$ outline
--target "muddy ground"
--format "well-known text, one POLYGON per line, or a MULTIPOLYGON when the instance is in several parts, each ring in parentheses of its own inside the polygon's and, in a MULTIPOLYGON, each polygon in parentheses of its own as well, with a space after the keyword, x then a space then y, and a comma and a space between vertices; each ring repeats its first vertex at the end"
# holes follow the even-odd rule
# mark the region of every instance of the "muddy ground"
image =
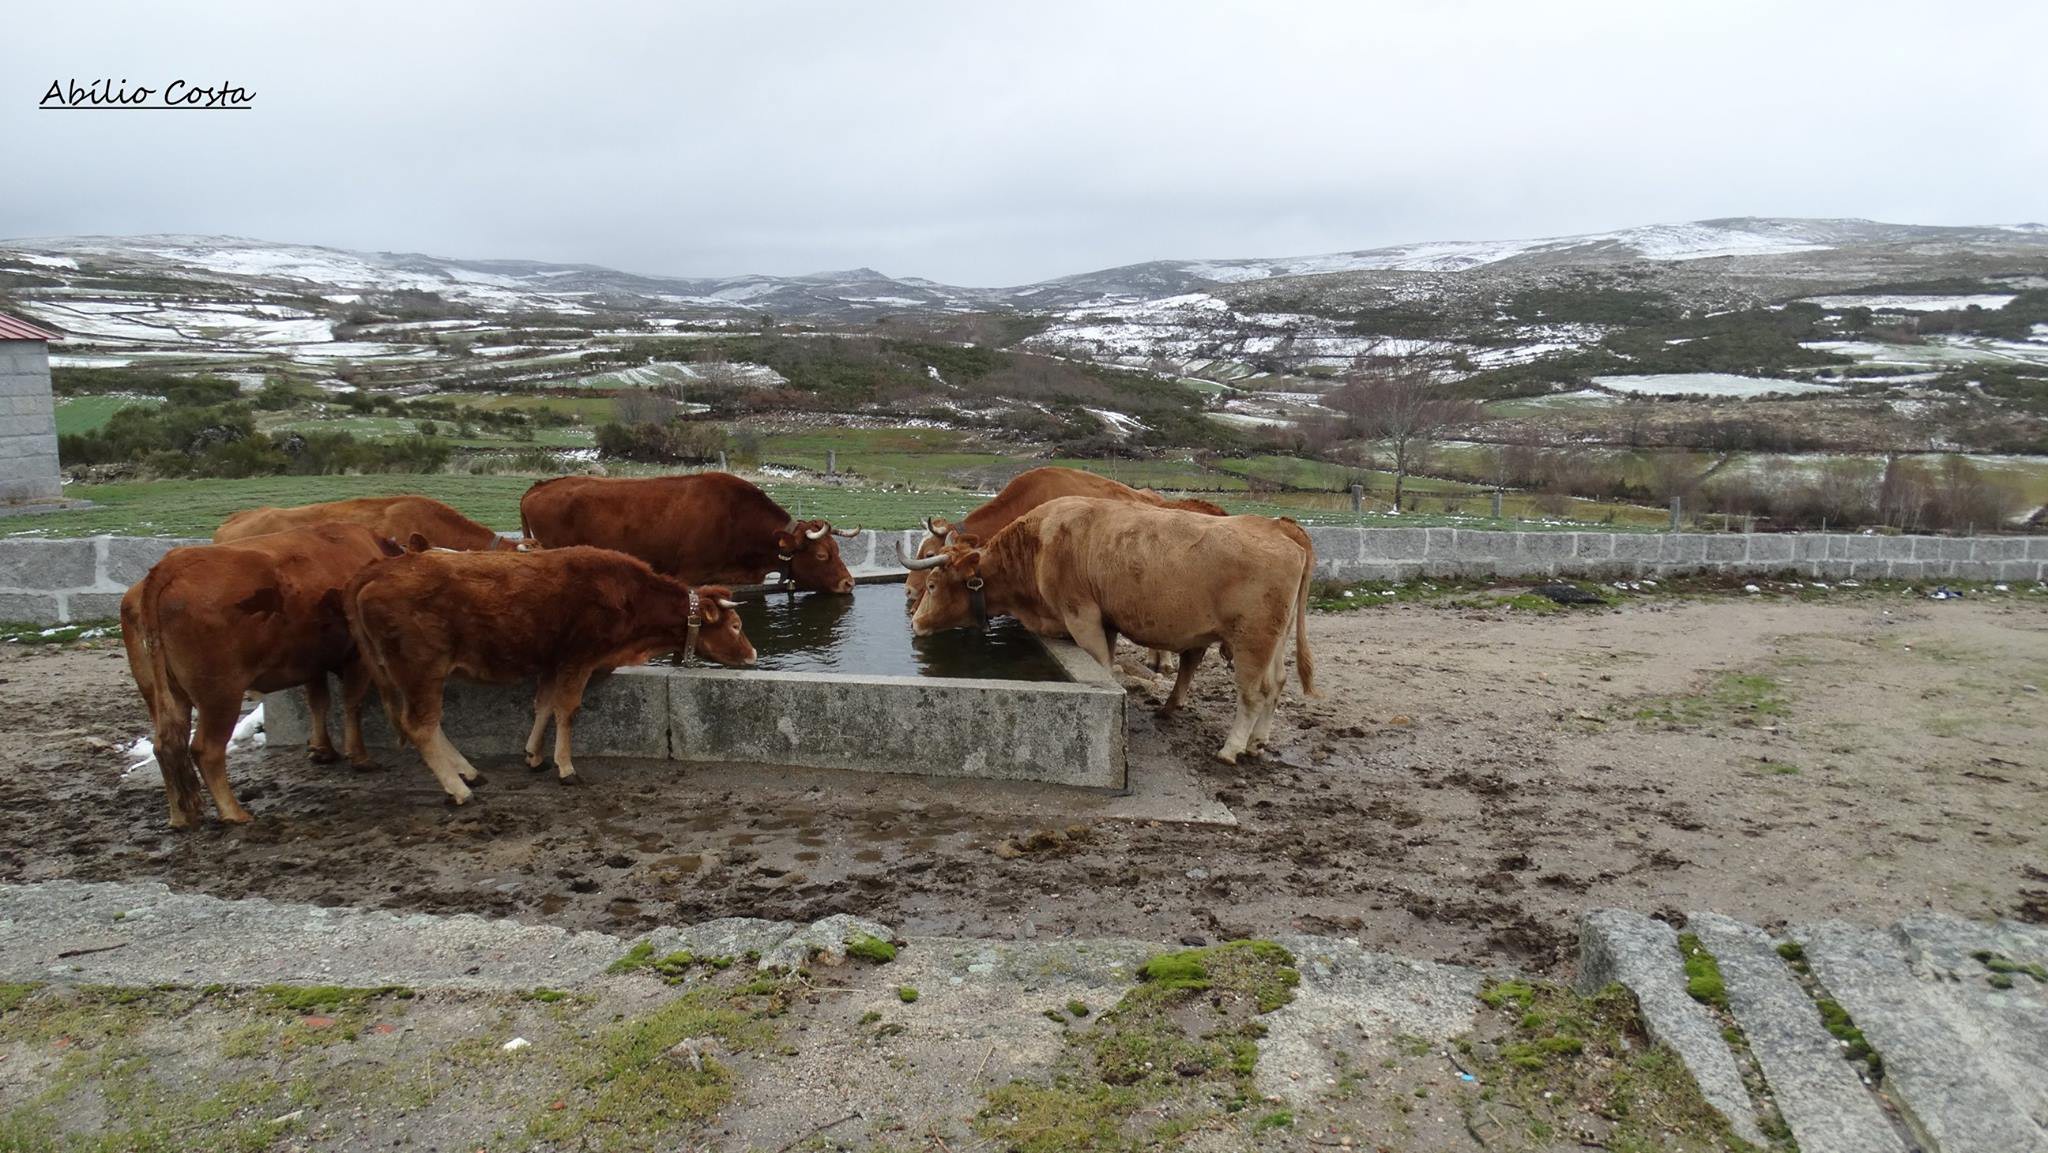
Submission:
POLYGON ((1916 909, 2048 920, 2048 594, 1938 602, 1888 591, 1806 602, 1791 595, 1646 598, 1617 607, 1548 614, 1437 601, 1312 616, 1323 699, 1284 703, 1271 756, 1233 768, 1210 761, 1232 710, 1225 671, 1205 667, 1191 712, 1159 726, 1134 721, 1134 743, 1164 742, 1241 821, 1237 828, 1097 819, 1090 804, 1045 791, 1032 814, 982 800, 977 787, 885 777, 581 763, 587 783, 571 790, 508 761, 487 761, 479 805, 452 810, 409 752, 374 773, 310 764, 294 749, 239 755, 230 772, 256 823, 171 834, 153 768, 123 781, 124 749, 146 726, 117 642, 0 649, 0 879, 152 879, 211 894, 502 916, 617 932, 736 914, 801 920, 854 911, 920 934, 1124 936, 1165 941, 1299 931, 1355 937, 1371 949, 1553 974, 1569 965, 1579 912, 1603 904, 1655 912, 1707 907, 1765 926, 1822 916, 1877 925, 1916 909))

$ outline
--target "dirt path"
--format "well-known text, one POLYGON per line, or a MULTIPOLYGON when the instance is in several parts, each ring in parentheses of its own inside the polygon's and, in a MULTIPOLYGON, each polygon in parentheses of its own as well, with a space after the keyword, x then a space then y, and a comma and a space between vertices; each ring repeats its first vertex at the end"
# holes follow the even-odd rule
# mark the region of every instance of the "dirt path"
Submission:
POLYGON ((580 790, 492 762, 481 806, 451 811, 409 755, 377 774, 313 766, 288 749, 238 759, 232 775, 257 824, 171 836, 154 780, 122 777, 122 749, 145 727, 117 645, 0 651, 0 804, 0 880, 157 878, 182 889, 376 907, 483 913, 616 932, 735 914, 803 920, 854 911, 920 934, 1174 938, 1306 932, 1353 936, 1370 948, 1449 961, 1555 971, 1567 961, 1579 911, 1601 904, 1650 911, 1710 908, 1762 925, 1823 916, 1876 925, 1917 909, 2048 920, 2048 597, 1998 604, 1871 596, 1834 604, 1775 599, 1647 600, 1614 610, 1551 616, 1415 604, 1312 617, 1325 699, 1283 705, 1275 757, 1233 769, 1208 760, 1229 719, 1229 689, 1219 669, 1204 669, 1191 713, 1133 740, 1166 742, 1241 819, 1237 829, 1100 821, 1050 835, 959 786, 894 778, 613 766, 594 761, 580 790))

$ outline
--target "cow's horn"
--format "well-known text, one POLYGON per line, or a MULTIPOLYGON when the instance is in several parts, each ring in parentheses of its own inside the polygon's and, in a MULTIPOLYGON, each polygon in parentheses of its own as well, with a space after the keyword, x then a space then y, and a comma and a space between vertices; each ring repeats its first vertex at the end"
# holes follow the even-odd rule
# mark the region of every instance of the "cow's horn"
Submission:
POLYGON ((859 536, 862 530, 858 527, 851 529, 831 529, 833 535, 845 538, 851 538, 859 536))
POLYGON ((717 598, 717 604, 728 609, 736 609, 741 607, 739 602, 733 600, 722 598, 717 598))
POLYGON ((805 533, 806 538, 813 541, 818 540, 825 536, 830 530, 829 524, 827 523, 814 530, 807 530, 805 533))
POLYGON ((943 564, 947 559, 944 555, 925 558, 906 559, 902 561, 904 568, 915 571, 919 571, 931 569, 943 564))

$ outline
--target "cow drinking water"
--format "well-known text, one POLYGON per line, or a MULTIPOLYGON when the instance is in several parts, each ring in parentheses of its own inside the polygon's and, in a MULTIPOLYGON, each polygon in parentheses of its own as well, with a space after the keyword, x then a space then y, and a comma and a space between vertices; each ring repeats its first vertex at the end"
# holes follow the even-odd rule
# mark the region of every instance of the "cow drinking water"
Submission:
MULTIPOLYGON (((921 559, 938 554, 950 534, 957 531, 986 541, 1014 520, 1046 502, 1066 496, 1093 497, 1155 507, 1174 508, 1216 516, 1229 515, 1218 505, 1199 499, 1170 500, 1151 490, 1131 488, 1115 480, 1082 470, 1052 465, 1027 470, 1010 480, 996 496, 967 514, 957 525, 935 517, 925 520, 927 535, 917 554, 921 559)), ((904 584, 911 609, 916 607, 926 583, 925 571, 912 569, 904 584)))
POLYGON ((852 592, 855 582, 844 564, 835 538, 858 535, 859 529, 837 530, 824 520, 797 520, 752 483, 731 474, 716 473, 640 478, 561 477, 538 482, 520 500, 523 531, 549 549, 582 544, 615 550, 644 560, 657 571, 690 583, 752 584, 777 571, 798 589, 841 594, 852 592))
POLYGON ((1238 716, 1217 756, 1228 764, 1266 742, 1284 680, 1286 632, 1295 630, 1297 669, 1305 694, 1313 695, 1313 660, 1305 631, 1306 600, 1314 558, 1294 539, 1299 527, 1258 516, 1217 517, 1090 498, 1068 497, 1051 501, 1023 515, 985 543, 958 536, 935 556, 906 562, 929 576, 926 591, 913 617, 913 631, 922 636, 1008 613, 1038 635, 1067 636, 1110 669, 1116 636, 1180 654, 1178 676, 1165 708, 1179 708, 1207 645, 1222 642, 1232 656, 1238 691, 1238 716))
POLYGON ((574 780, 570 724, 592 675, 671 651, 694 652, 725 665, 749 665, 755 657, 727 588, 693 587, 653 571, 646 562, 604 548, 570 547, 527 554, 424 552, 393 560, 351 584, 342 598, 349 628, 397 732, 415 747, 455 804, 466 803, 479 773, 442 732, 443 688, 451 675, 501 684, 536 676, 535 721, 525 746, 529 768, 542 765, 541 744, 550 720, 555 724, 554 759, 562 781, 574 780))

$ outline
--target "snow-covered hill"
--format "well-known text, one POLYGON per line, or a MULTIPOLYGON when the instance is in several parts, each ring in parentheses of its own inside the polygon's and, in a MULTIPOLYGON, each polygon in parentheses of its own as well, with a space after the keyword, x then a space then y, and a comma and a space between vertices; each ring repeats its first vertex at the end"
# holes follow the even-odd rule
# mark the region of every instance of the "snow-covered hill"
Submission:
POLYGON ((992 308, 1044 311, 1157 299, 1266 280, 1334 274, 1507 275, 1641 263, 1666 267, 1732 260, 1746 272, 1822 275, 1833 265, 1858 266, 1874 259, 1938 269, 1941 259, 1958 253, 2048 255, 2048 227, 2032 224, 1992 227, 1930 227, 1851 220, 1733 218, 1532 240, 1430 242, 1301 257, 1156 261, 1084 273, 1012 288, 972 288, 886 274, 865 268, 800 276, 675 277, 634 274, 592 265, 497 259, 467 260, 407 253, 372 253, 217 236, 167 235, 0 240, 0 275, 12 269, 27 295, 63 295, 68 289, 101 290, 140 280, 135 290, 165 292, 184 285, 200 296, 224 291, 262 297, 321 298, 341 305, 362 294, 428 292, 487 311, 773 314, 777 316, 858 320, 907 311, 957 312, 992 308))

